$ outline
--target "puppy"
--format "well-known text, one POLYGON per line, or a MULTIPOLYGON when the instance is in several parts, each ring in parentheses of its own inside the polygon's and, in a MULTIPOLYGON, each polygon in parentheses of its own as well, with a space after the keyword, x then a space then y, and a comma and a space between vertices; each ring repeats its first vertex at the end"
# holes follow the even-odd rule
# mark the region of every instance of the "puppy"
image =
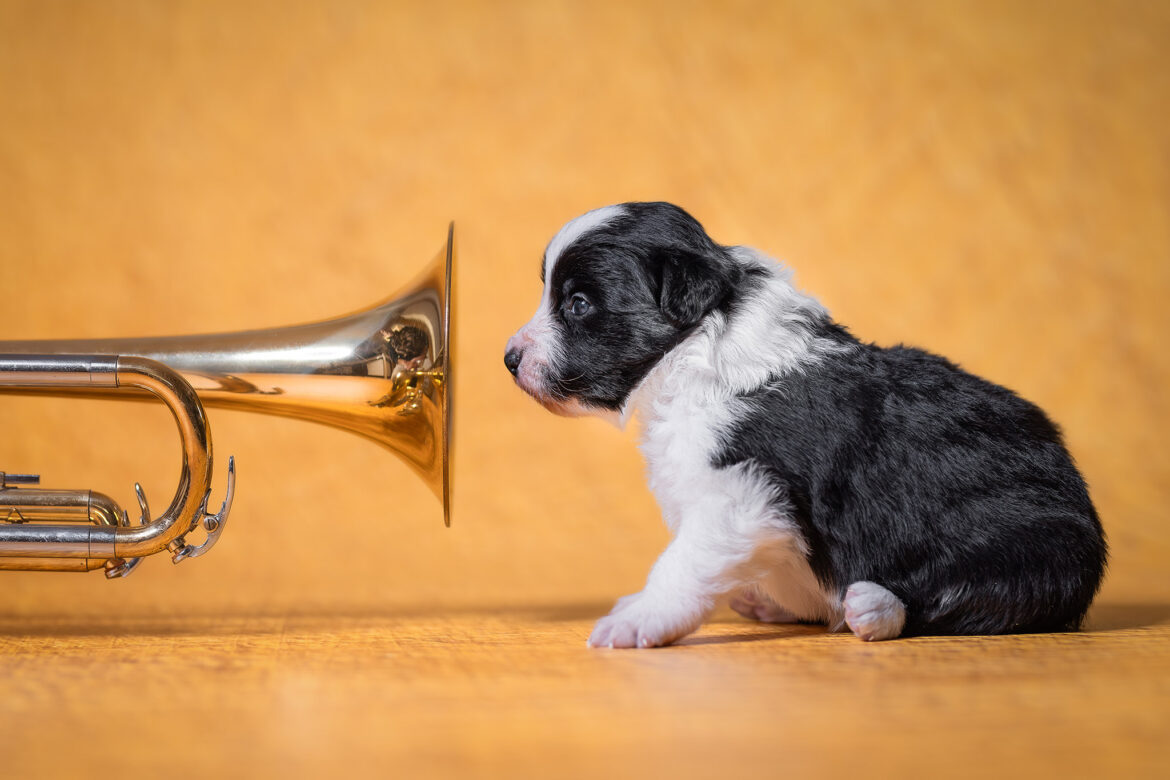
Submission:
POLYGON ((566 224, 548 245, 542 263, 543 296, 534 317, 508 341, 504 362, 520 387, 549 410, 564 415, 598 415, 623 424, 635 414, 640 420, 649 481, 673 537, 639 593, 621 598, 588 639, 591 647, 644 648, 668 644, 694 631, 722 600, 745 616, 769 622, 817 622, 870 641, 917 635, 980 634, 1076 630, 1104 575, 1106 548, 1101 523, 1056 426, 1033 404, 934 355, 909 347, 882 348, 857 340, 814 299, 794 288, 789 273, 753 248, 717 245, 690 214, 668 203, 628 203, 594 210, 566 224))

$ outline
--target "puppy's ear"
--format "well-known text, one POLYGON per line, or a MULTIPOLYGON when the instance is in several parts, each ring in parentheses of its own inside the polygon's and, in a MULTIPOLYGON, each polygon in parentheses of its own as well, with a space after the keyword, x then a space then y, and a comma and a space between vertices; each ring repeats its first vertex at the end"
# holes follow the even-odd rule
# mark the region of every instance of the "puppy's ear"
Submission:
POLYGON ((735 265, 721 255, 700 253, 677 247, 669 247, 658 251, 662 271, 659 299, 660 309, 672 324, 683 329, 696 325, 705 315, 724 301, 731 292, 741 272, 735 265))

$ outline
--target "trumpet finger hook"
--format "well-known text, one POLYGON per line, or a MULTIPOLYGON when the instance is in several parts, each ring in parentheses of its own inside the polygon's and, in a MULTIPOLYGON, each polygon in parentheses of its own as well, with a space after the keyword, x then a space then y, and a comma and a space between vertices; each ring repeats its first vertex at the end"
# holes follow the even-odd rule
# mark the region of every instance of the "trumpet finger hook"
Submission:
MULTIPOLYGON (((174 563, 178 563, 188 558, 200 557, 213 547, 218 540, 224 528, 233 503, 236 477, 234 456, 230 456, 229 460, 225 496, 218 512, 209 515, 204 512, 201 523, 207 535, 202 544, 195 546, 184 544, 175 551, 172 559, 174 563)), ((203 506, 205 507, 211 491, 204 497, 203 506)))

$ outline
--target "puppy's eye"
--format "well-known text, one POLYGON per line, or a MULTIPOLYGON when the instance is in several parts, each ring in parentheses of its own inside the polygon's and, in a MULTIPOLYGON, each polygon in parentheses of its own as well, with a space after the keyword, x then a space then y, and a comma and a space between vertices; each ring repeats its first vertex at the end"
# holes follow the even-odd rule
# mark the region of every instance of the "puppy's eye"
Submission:
POLYGON ((578 317, 584 316, 591 310, 592 306, 586 296, 580 293, 575 293, 569 300, 567 306, 567 311, 572 315, 578 317))

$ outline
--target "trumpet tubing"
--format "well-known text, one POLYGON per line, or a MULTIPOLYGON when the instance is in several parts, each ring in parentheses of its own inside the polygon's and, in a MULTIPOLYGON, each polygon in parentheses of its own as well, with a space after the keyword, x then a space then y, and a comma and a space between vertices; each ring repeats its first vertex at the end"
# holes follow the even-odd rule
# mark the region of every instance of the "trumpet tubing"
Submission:
POLYGON ((173 411, 183 444, 184 467, 176 495, 166 513, 152 521, 144 496, 136 485, 143 517, 136 527, 109 497, 89 491, 50 491, 27 487, 35 477, 0 473, 0 569, 87 571, 104 567, 108 576, 124 576, 143 557, 169 548, 176 562, 202 554, 217 540, 227 518, 234 481, 234 461, 229 467, 228 499, 214 516, 205 512, 212 465, 211 438, 203 407, 232 408, 308 420, 352 431, 396 453, 442 501, 445 524, 450 525, 451 459, 451 283, 455 251, 453 224, 443 249, 411 286, 365 310, 315 323, 235 333, 130 339, 0 342, 0 392, 127 399, 157 397, 173 411), (201 524, 209 538, 198 547, 187 543, 184 537, 201 524))

